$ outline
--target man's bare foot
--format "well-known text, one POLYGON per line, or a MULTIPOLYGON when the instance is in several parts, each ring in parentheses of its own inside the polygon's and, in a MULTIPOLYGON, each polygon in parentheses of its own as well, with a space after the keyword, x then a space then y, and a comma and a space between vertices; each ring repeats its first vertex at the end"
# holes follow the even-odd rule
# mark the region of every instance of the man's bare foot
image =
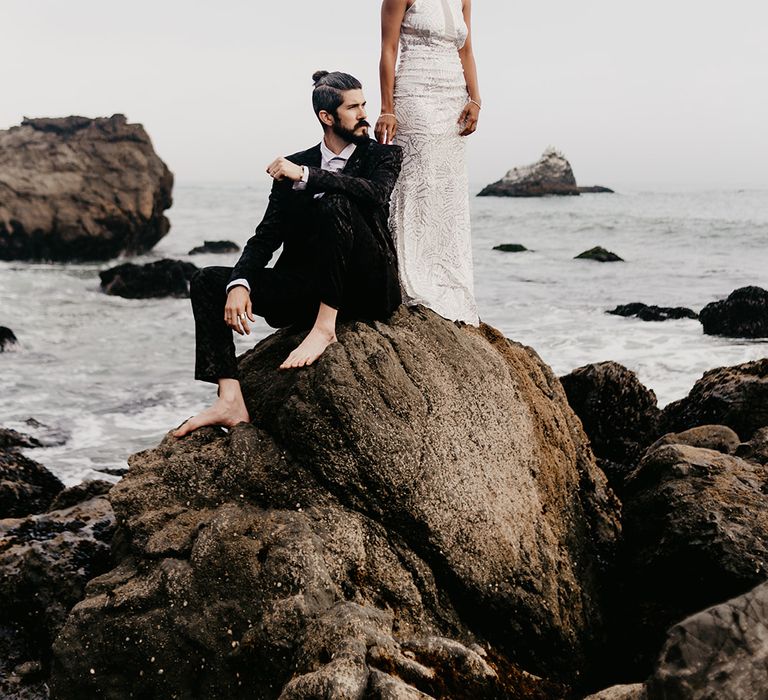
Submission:
POLYGON ((231 427, 241 422, 250 422, 249 414, 243 402, 235 400, 219 398, 213 405, 188 420, 173 433, 174 437, 179 438, 201 427, 208 425, 215 425, 231 427))
POLYGON ((335 332, 326 330, 319 327, 314 327, 297 348, 291 352, 284 362, 280 365, 280 369, 300 367, 312 364, 325 350, 328 346, 337 340, 335 332))

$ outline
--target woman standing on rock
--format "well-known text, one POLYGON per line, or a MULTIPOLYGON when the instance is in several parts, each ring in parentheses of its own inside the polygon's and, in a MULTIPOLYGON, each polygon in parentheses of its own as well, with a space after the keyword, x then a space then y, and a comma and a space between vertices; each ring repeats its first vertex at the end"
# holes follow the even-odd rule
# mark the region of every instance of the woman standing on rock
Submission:
POLYGON ((476 130, 481 103, 471 40, 471 0, 382 0, 382 38, 380 72, 382 111, 375 128, 376 137, 382 143, 393 141, 403 148, 403 163, 400 177, 392 195, 390 225, 397 247, 399 271, 404 300, 409 304, 423 304, 446 318, 476 325, 479 321, 474 295, 469 200, 464 138, 476 130), (399 65, 395 70, 398 42, 401 50, 399 65))

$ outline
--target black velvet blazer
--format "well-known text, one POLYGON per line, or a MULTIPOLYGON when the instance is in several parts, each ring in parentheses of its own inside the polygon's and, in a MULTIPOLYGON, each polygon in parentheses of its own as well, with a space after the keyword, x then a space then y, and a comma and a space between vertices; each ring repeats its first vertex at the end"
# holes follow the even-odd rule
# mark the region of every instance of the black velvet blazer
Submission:
POLYGON ((394 145, 386 145, 371 140, 357 146, 343 170, 338 172, 322 170, 320 145, 286 157, 292 162, 309 167, 307 188, 300 190, 293 190, 293 181, 287 179, 274 181, 264 217, 247 243, 231 274, 230 281, 240 278, 246 278, 253 289, 252 273, 268 264, 276 250, 283 244, 283 251, 278 263, 287 263, 290 267, 299 269, 306 263, 309 268, 313 261, 313 254, 307 244, 307 230, 312 224, 308 214, 313 195, 319 192, 343 193, 358 203, 361 212, 377 239, 390 248, 392 255, 396 260, 395 249, 388 226, 390 196, 399 175, 402 162, 402 147, 394 145))

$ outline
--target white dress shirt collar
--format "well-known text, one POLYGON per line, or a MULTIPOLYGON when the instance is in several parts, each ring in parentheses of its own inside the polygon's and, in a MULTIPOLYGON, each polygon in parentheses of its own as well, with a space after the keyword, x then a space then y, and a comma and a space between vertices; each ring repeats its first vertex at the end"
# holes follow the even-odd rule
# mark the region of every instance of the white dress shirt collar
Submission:
POLYGON ((344 161, 344 165, 346 165, 346 161, 351 157, 356 148, 356 143, 350 143, 338 154, 336 154, 327 147, 324 138, 320 144, 321 155, 324 163, 329 164, 334 159, 339 159, 344 161))

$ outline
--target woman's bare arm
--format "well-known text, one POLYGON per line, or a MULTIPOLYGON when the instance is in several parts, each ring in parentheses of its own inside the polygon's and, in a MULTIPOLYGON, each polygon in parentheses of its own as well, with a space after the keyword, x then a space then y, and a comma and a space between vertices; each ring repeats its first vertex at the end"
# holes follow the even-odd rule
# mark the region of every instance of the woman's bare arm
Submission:
POLYGON ((459 123, 465 125, 460 135, 465 136, 473 133, 476 129, 479 116, 481 100, 480 96, 476 65, 472 47, 471 14, 471 0, 463 0, 463 13, 468 32, 465 44, 458 52, 462 63, 469 99, 473 101, 467 103, 459 118, 459 123))
POLYGON ((381 54, 380 63, 381 113, 374 130, 375 136, 380 143, 390 143, 396 134, 397 124, 394 115, 394 93, 395 69, 401 25, 406 11, 411 0, 383 0, 381 10, 381 54))

